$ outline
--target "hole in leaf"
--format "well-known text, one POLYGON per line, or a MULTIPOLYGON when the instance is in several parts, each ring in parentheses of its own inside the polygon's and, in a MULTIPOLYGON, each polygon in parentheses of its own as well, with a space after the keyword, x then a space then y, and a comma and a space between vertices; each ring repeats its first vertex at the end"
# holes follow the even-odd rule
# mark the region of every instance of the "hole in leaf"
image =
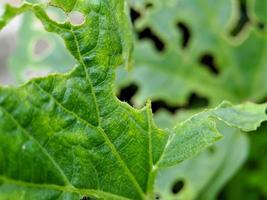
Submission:
POLYGON ((85 196, 80 199, 82 200, 91 200, 91 198, 86 196, 85 196))
POLYGON ((209 148, 207 149, 210 154, 213 155, 216 151, 216 150, 215 146, 209 146, 211 147, 207 147, 209 148))
POLYGON ((267 200, 267 198, 266 193, 263 193, 262 190, 261 190, 257 188, 256 190, 258 190, 254 192, 257 194, 259 194, 258 199, 259 200, 267 200))
POLYGON ((33 50, 33 56, 36 58, 42 58, 49 54, 50 51, 51 53, 52 47, 52 46, 47 40, 43 39, 38 39, 34 45, 33 50))
POLYGON ((192 93, 189 98, 189 99, 188 103, 189 102, 187 106, 184 107, 187 109, 196 109, 206 107, 209 105, 209 100, 207 98, 199 96, 198 94, 194 93, 192 93))
POLYGON ((131 105, 133 105, 132 99, 133 97, 136 93, 138 89, 138 87, 134 84, 132 84, 124 88, 122 88, 118 96, 118 98, 122 101, 126 102, 131 105))
POLYGON ((163 50, 164 52, 165 46, 164 44, 157 35, 156 37, 156 33, 155 35, 150 28, 145 28, 145 29, 138 33, 139 40, 140 39, 150 39, 154 44, 157 50, 162 52, 163 50))
POLYGON ((247 4, 246 0, 239 0, 239 19, 236 25, 231 32, 230 35, 235 37, 236 36, 240 33, 250 20, 249 15, 248 17, 247 4))
MULTIPOLYGON (((257 103, 262 104, 266 103, 267 101, 267 96, 262 97, 259 101, 258 99, 257 103)), ((267 108, 266 110, 266 115, 267 113, 267 108)))
POLYGON ((80 12, 76 11, 72 11, 69 15, 69 19, 71 24, 74 25, 78 26, 79 25, 83 24, 85 20, 84 14, 80 12))
POLYGON ((60 8, 52 6, 48 6, 46 9, 47 14, 51 20, 52 18, 52 20, 57 22, 60 23, 64 23, 66 21, 67 17, 66 13, 60 8))
POLYGON ((166 103, 167 102, 161 101, 153 101, 151 104, 152 112, 155 113, 159 110, 161 109, 165 109, 174 114, 175 112, 181 108, 182 107, 176 106, 171 106, 166 103))
POLYGON ((174 194, 178 194, 184 187, 184 181, 182 180, 177 180, 173 185, 171 189, 172 193, 174 194))
POLYGON ((188 46, 191 36, 191 34, 190 30, 187 26, 187 25, 181 22, 178 22, 177 25, 176 25, 179 30, 182 34, 182 48, 184 49, 188 46))
POLYGON ((131 8, 130 11, 131 20, 133 24, 139 19, 141 15, 140 12, 139 12, 133 8, 131 8))
POLYGON ((149 2, 145 4, 145 8, 148 9, 154 8, 153 7, 153 3, 149 2))
POLYGON ((153 199, 157 200, 160 200, 161 198, 159 194, 155 194, 155 198, 153 199))
POLYGON ((219 73, 219 71, 214 59, 213 55, 212 55, 208 53, 209 54, 204 54, 200 59, 200 63, 204 66, 208 68, 210 72, 211 72, 216 75, 220 74, 219 73))
POLYGON ((258 29, 263 30, 265 29, 265 24, 261 22, 260 21, 257 25, 258 29))
POLYGON ((254 159, 249 159, 247 162, 246 167, 250 170, 258 170, 260 167, 260 165, 258 161, 254 159))
POLYGON ((170 105, 164 101, 160 100, 156 101, 153 101, 151 104, 152 112, 155 113, 161 109, 165 109, 174 114, 175 113, 180 109, 195 109, 207 107, 209 104, 208 98, 202 97, 194 93, 192 93, 189 98, 187 104, 182 106, 176 106, 170 105))
POLYGON ((224 189, 217 195, 217 199, 220 200, 227 200, 227 196, 226 193, 228 192, 224 191, 224 189))

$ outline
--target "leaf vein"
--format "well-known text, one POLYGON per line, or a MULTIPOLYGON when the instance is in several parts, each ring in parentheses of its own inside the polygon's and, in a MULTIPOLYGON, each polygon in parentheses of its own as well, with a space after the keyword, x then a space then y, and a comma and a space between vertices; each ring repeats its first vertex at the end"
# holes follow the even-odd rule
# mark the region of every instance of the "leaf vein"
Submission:
POLYGON ((2 106, 0 104, 0 109, 14 122, 17 126, 28 138, 36 143, 40 148, 43 152, 50 160, 59 172, 64 180, 66 184, 71 185, 72 185, 69 181, 65 174, 64 173, 62 169, 54 159, 48 152, 47 149, 46 149, 41 145, 39 141, 34 138, 26 129, 22 127, 15 117, 7 110, 2 106))
POLYGON ((24 181, 20 181, 8 178, 4 176, 0 176, 0 180, 6 183, 22 187, 26 187, 42 189, 56 190, 59 191, 71 193, 75 193, 85 195, 90 195, 96 197, 109 198, 121 200, 130 200, 129 198, 121 196, 107 192, 99 190, 89 189, 84 189, 76 188, 72 186, 62 186, 50 184, 42 184, 32 183, 24 181))

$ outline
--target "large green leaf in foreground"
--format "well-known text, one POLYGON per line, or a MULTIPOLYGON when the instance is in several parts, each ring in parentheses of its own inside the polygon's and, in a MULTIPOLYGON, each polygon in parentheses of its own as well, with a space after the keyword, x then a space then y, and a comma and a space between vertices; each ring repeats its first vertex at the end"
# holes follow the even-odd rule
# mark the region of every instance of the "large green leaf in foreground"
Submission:
POLYGON ((41 20, 46 30, 60 35, 65 42, 67 48, 77 61, 77 66, 68 74, 56 74, 43 78, 34 79, 18 88, 8 87, 0 87, 0 199, 78 199, 86 196, 104 199, 153 199, 153 192, 154 180, 159 169, 174 165, 193 155, 213 143, 221 137, 216 127, 218 120, 228 125, 247 131, 256 129, 266 117, 265 112, 266 106, 247 103, 236 107, 226 102, 214 109, 203 112, 177 125, 173 129, 164 131, 157 128, 153 123, 149 103, 147 107, 141 110, 134 109, 127 104, 119 101, 114 94, 113 87, 114 67, 128 61, 132 47, 131 35, 126 4, 123 0, 75 1, 52 0, 50 4, 59 7, 67 12, 78 11, 84 14, 85 20, 82 25, 75 26, 68 23, 60 24, 51 20, 44 11, 45 4, 24 4, 19 8, 6 7, 6 11, 0 19, 0 29, 15 16, 25 11, 31 11, 41 20))

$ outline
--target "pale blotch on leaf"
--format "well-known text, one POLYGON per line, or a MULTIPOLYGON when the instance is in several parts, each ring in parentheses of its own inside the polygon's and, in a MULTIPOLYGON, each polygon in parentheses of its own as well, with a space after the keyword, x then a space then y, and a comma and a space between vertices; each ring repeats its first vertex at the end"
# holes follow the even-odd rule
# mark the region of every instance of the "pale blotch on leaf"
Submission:
POLYGON ((49 3, 51 1, 49 0, 39 0, 41 4, 42 3, 49 3))
MULTIPOLYGON (((2 29, 0 33, 0 37, 6 36, 5 35, 9 37, 9 38, 15 36, 16 32, 19 30, 21 23, 21 22, 22 17, 20 16, 22 15, 14 17, 3 29, 2 29)), ((12 39, 12 43, 17 41, 13 40, 12 39)), ((1 12, 1 5, 0 7, 0 14, 1 12)), ((3 45, 2 43, 1 45, 3 45)))
POLYGON ((33 50, 33 57, 36 59, 41 59, 47 56, 52 50, 52 45, 45 39, 39 38, 41 39, 39 39, 34 43, 33 50))
POLYGON ((39 20, 35 20, 33 24, 33 26, 34 30, 39 31, 41 29, 43 29, 43 25, 39 20))
POLYGON ((51 71, 49 70, 41 69, 43 70, 38 69, 40 70, 32 69, 27 69, 26 71, 25 69, 24 75, 24 79, 25 81, 29 80, 33 78, 40 77, 44 77, 48 75, 51 71))
POLYGON ((77 11, 73 11, 69 13, 69 20, 71 24, 77 26, 83 24, 85 20, 85 18, 83 14, 83 13, 77 11))
POLYGON ((19 7, 22 3, 24 1, 20 0, 1 0, 1 3, 0 4, 6 4, 7 3, 13 6, 14 7, 19 7))

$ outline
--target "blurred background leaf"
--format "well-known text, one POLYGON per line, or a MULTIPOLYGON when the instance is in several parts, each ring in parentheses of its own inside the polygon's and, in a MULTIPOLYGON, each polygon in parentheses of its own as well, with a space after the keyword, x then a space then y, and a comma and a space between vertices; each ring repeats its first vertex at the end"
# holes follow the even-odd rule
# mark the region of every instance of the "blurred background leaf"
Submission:
MULTIPOLYGON (((9 68, 12 75, 17 83, 22 83, 31 78, 37 76, 44 76, 52 72, 66 72, 73 67, 75 63, 73 58, 71 56, 66 50, 63 43, 55 34, 46 32, 43 30, 42 25, 31 13, 27 13, 23 15, 22 20, 21 27, 18 33, 17 41, 17 46, 16 50, 9 59, 9 68)), ((55 10, 50 10, 51 14, 61 18, 60 13, 55 10)))
MULTIPOLYGON (((157 124, 163 128, 171 127, 179 121, 186 119, 196 112, 205 108, 214 106, 224 100, 229 100, 236 103, 247 101, 253 101, 258 103, 265 102, 267 98, 267 37, 265 25, 267 21, 267 2, 263 0, 203 0, 199 1, 187 0, 129 0, 136 38, 132 69, 125 69, 123 65, 117 72, 117 87, 116 91, 120 99, 138 107, 142 106, 149 97, 152 101, 152 107, 157 124)), ((265 155, 267 143, 267 124, 265 123, 257 132, 247 135, 234 129, 220 125, 220 130, 225 135, 222 141, 190 160, 167 170, 161 171, 156 184, 157 199, 171 200, 176 199, 189 200, 198 199, 202 200, 217 199, 267 199, 267 159, 265 155)), ((54 35, 43 31, 42 27, 33 16, 27 14, 23 16, 17 39, 16 49, 9 58, 8 71, 13 81, 18 84, 33 77, 53 72, 61 72, 68 71, 73 65, 73 59, 64 49, 63 42, 54 35)), ((46 9, 51 16, 60 21, 66 18, 61 11, 50 7, 46 9)), ((7 72, 1 72, 2 77, 6 77, 7 72)))

